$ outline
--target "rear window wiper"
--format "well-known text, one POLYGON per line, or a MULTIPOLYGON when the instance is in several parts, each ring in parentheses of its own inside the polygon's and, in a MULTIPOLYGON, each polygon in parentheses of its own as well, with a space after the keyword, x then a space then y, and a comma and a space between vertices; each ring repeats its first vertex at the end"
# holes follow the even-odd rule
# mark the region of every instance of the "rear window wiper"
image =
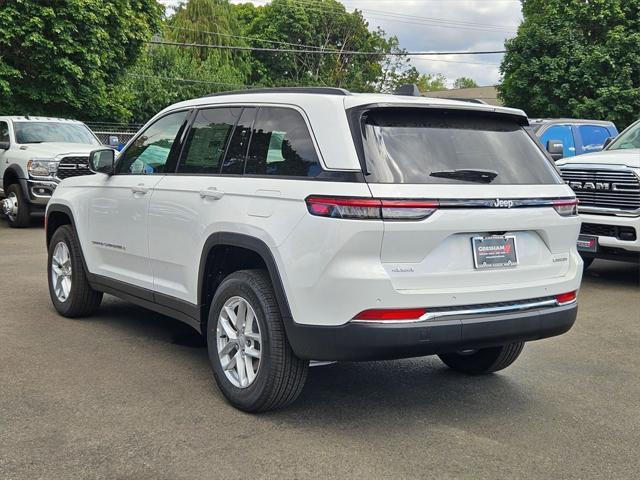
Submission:
POLYGON ((469 169, 455 169, 449 170, 435 171, 430 173, 430 176, 435 177, 482 183, 490 183, 498 176, 497 172, 491 170, 469 169))

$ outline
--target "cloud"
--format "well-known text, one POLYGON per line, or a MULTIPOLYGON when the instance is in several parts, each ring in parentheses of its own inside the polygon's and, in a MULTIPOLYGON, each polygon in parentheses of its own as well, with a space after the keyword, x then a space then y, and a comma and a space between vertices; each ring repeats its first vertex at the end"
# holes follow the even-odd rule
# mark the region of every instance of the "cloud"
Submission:
MULTIPOLYGON (((521 20, 521 5, 519 0, 340 0, 350 11, 354 9, 361 10, 371 29, 382 28, 388 36, 397 36, 401 47, 409 51, 454 51, 499 50, 503 49, 505 40, 515 35, 515 31, 521 20)), ((498 66, 502 58, 502 54, 472 56, 454 55, 439 57, 412 57, 412 63, 423 73, 441 73, 448 78, 451 85, 456 78, 463 76, 472 77, 479 85, 493 85, 499 81, 498 66)), ((178 3, 178 0, 159 0, 164 5, 170 8, 178 3)), ((262 5, 269 3, 265 0, 253 0, 254 5, 262 5)), ((234 3, 241 3, 248 0, 230 0, 234 3)), ((300 0, 301 3, 310 3, 315 0, 300 0)))

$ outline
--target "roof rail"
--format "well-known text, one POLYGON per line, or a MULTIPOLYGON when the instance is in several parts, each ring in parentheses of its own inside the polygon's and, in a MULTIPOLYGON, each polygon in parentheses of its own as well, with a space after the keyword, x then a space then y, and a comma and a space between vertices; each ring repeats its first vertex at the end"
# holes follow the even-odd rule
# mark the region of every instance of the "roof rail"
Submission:
POLYGON ((210 94, 206 96, 208 97, 249 94, 272 93, 292 93, 315 94, 345 96, 352 95, 349 91, 345 89, 334 87, 275 87, 273 88, 261 88, 241 90, 229 91, 210 94))

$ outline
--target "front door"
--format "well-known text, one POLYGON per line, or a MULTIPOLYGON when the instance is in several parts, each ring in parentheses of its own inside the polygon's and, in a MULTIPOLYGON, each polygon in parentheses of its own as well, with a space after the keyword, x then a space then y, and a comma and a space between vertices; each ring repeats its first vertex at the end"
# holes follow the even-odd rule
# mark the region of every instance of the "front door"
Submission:
POLYGON ((148 236, 148 224, 149 204, 155 188, 168 170, 175 166, 174 160, 177 156, 181 137, 189 111, 180 111, 163 116, 145 129, 123 152, 116 163, 115 174, 111 176, 101 175, 96 177, 96 183, 88 203, 89 222, 87 263, 91 272, 149 290, 153 289, 153 275, 149 259, 148 236))

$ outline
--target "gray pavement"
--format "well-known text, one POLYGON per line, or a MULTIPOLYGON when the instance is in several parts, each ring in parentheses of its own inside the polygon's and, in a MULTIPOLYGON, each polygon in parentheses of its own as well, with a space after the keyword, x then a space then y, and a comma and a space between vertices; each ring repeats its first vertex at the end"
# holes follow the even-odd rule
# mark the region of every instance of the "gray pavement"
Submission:
POLYGON ((625 479, 640 478, 640 272, 634 265, 599 261, 588 271, 580 296, 580 313, 575 327, 564 336, 528 344, 519 360, 509 369, 489 377, 469 378, 449 371, 435 358, 357 364, 349 363, 313 368, 300 400, 286 410, 255 416, 244 414, 227 405, 215 387, 205 351, 197 336, 181 323, 107 296, 97 316, 80 321, 57 316, 48 298, 43 229, 37 224, 26 230, 11 230, 0 218, 0 479, 65 479, 408 478, 510 478, 592 478, 625 479))

